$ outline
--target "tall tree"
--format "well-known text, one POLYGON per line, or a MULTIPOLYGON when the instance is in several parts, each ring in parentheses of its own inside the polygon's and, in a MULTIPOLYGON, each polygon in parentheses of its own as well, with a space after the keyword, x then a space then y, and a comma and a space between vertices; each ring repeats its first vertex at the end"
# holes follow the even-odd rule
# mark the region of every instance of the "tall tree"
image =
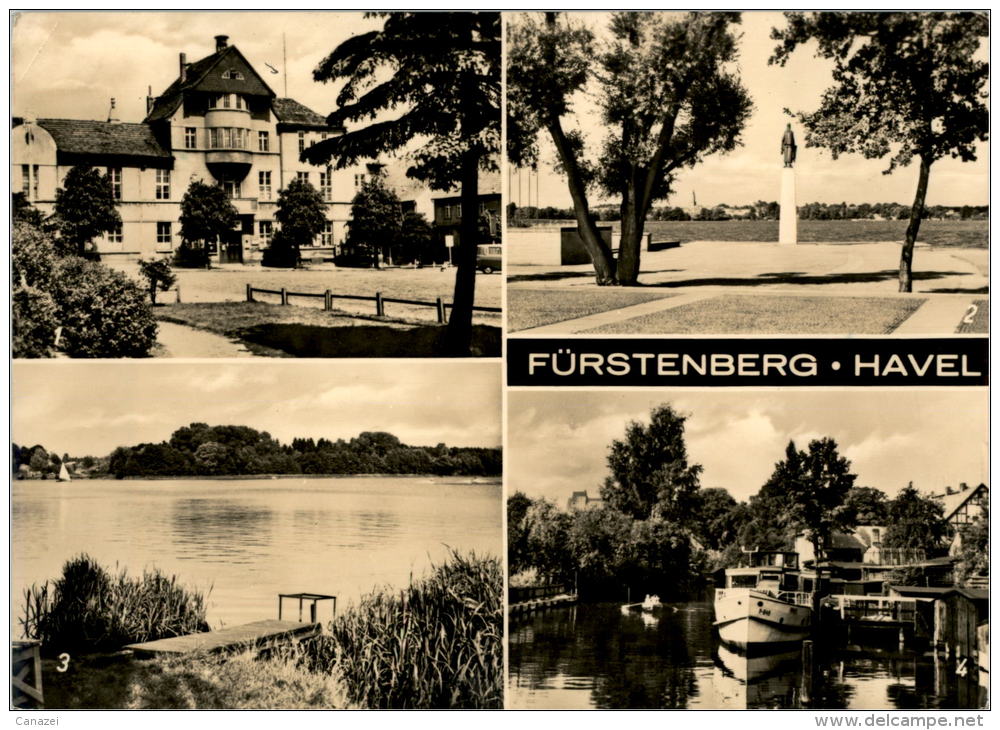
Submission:
POLYGON ((384 19, 382 29, 356 35, 339 45, 314 71, 316 81, 346 80, 337 97, 337 110, 328 117, 328 123, 365 122, 364 126, 306 148, 302 159, 321 165, 331 161, 339 168, 414 144, 407 175, 427 182, 438 191, 460 186, 461 223, 452 314, 448 326, 448 348, 452 354, 468 354, 471 341, 476 268, 476 246, 478 210, 478 175, 480 170, 495 171, 500 137, 500 14, 495 12, 397 12, 369 14, 384 19), (372 119, 398 109, 402 113, 375 123, 372 119))
POLYGON ((541 19, 523 14, 510 24, 508 35, 508 157, 514 165, 536 167, 539 158, 538 138, 544 130, 553 143, 561 172, 566 176, 581 237, 594 265, 598 285, 637 285, 641 244, 646 218, 654 201, 668 197, 678 171, 695 165, 707 155, 734 149, 753 106, 747 93, 730 67, 736 59, 736 37, 731 27, 741 21, 738 13, 694 12, 677 15, 647 12, 612 13, 608 42, 598 43, 590 30, 571 19, 559 19, 556 13, 545 13, 541 19), (607 130, 598 159, 587 160, 580 130, 567 130, 563 120, 573 112, 573 101, 590 86, 595 81, 602 128, 607 130), (604 193, 620 198, 621 240, 617 262, 599 234, 588 198, 589 189, 596 186, 604 193))
POLYGON ((988 103, 989 63, 980 46, 989 36, 989 15, 985 12, 918 12, 850 12, 786 13, 787 28, 772 30, 772 38, 779 42, 769 63, 784 65, 797 47, 815 40, 817 56, 833 61, 833 86, 826 90, 816 111, 795 114, 807 130, 806 145, 827 147, 835 159, 843 153, 858 153, 869 159, 891 156, 885 175, 917 158, 919 165, 917 186, 900 257, 899 292, 912 292, 912 255, 922 218, 932 163, 948 155, 966 161, 976 160, 976 142, 988 139, 989 112, 988 103))
POLYGON ((655 516, 669 520, 689 520, 702 466, 688 463, 684 434, 685 417, 679 414, 668 404, 653 409, 648 426, 635 421, 629 423, 623 440, 613 440, 607 460, 610 473, 601 488, 601 496, 609 506, 639 520, 655 516))
POLYGON ((208 245, 219 241, 220 237, 235 227, 238 222, 238 212, 221 186, 207 184, 199 180, 191 182, 181 201, 180 232, 182 243, 176 254, 176 263, 181 266, 203 266, 209 264, 208 245))
POLYGON ((911 482, 888 503, 888 523, 883 543, 888 548, 911 548, 928 549, 939 547, 945 538, 948 528, 943 518, 943 508, 937 501, 918 492, 911 482))
POLYGON ((850 472, 850 462, 839 454, 836 442, 831 437, 810 441, 807 451, 797 450, 793 441, 788 443, 784 460, 777 463, 771 476, 761 490, 761 495, 769 495, 773 504, 783 504, 785 522, 799 531, 803 531, 813 545, 814 553, 818 558, 828 544, 833 530, 853 527, 853 515, 844 509, 844 502, 857 476, 850 472), (783 494, 783 501, 778 503, 783 494))
POLYGON ((326 205, 320 192, 306 180, 294 179, 279 193, 275 218, 279 225, 283 237, 287 239, 298 253, 300 245, 309 245, 322 230, 326 220, 326 205))
POLYGON ((63 186, 57 189, 54 210, 57 215, 60 234, 59 249, 64 253, 99 259, 96 249, 91 248, 93 239, 120 226, 121 220, 109 178, 88 165, 79 165, 71 168, 64 179, 63 186))
POLYGON ((348 223, 347 244, 355 255, 360 255, 375 260, 378 252, 382 252, 384 259, 391 260, 392 250, 400 238, 403 215, 399 198, 386 184, 384 179, 380 174, 365 181, 354 197, 351 208, 351 218, 348 223))

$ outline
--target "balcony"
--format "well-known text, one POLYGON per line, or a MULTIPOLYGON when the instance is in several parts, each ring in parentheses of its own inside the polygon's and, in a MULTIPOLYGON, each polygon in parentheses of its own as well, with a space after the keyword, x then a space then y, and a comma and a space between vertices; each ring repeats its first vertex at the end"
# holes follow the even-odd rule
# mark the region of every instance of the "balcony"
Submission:
POLYGON ((243 181, 252 166, 252 155, 249 151, 237 149, 211 149, 206 154, 206 164, 213 176, 219 180, 225 180, 243 181))

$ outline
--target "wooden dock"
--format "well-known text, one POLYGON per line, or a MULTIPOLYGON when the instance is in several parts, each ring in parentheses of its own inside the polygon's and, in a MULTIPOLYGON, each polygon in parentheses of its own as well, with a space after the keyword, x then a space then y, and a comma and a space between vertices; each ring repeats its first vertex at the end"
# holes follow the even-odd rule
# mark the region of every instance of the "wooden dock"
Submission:
POLYGON ((248 647, 261 647, 280 641, 310 638, 319 634, 322 626, 316 623, 275 620, 263 620, 207 632, 186 635, 127 645, 123 648, 144 656, 169 655, 179 655, 197 653, 211 653, 248 647))
POLYGON ((575 604, 578 597, 574 594, 561 594, 544 598, 538 598, 511 604, 509 608, 510 615, 515 615, 575 604))

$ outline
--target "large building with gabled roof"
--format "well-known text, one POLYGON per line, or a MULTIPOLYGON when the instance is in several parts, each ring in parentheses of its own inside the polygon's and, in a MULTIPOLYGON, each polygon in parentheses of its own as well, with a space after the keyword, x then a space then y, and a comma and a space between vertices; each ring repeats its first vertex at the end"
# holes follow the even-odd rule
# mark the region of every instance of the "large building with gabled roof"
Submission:
POLYGON ((222 185, 239 213, 239 224, 212 252, 216 262, 256 262, 276 229, 275 216, 278 193, 293 179, 304 178, 320 191, 328 207, 324 232, 302 250, 304 258, 327 258, 335 254, 344 241, 351 200, 369 173, 367 164, 342 171, 301 162, 300 153, 311 144, 346 131, 293 99, 279 97, 226 35, 218 35, 213 53, 191 64, 180 53, 177 79, 160 95, 147 97, 147 116, 140 124, 116 120, 113 99, 107 121, 14 118, 11 129, 12 188, 44 213, 52 213, 56 192, 71 167, 86 163, 110 175, 123 226, 96 242, 100 254, 147 257, 171 253, 180 243, 180 202, 191 181, 222 185))

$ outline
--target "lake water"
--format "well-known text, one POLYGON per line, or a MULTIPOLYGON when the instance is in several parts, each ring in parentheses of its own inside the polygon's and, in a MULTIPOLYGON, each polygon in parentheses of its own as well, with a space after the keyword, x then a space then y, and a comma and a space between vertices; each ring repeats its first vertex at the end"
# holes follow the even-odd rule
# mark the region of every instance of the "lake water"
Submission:
MULTIPOLYGON (((311 592, 338 595, 338 611, 376 586, 404 587, 412 576, 419 577, 444 560, 451 548, 496 556, 502 553, 501 485, 474 483, 465 478, 368 478, 292 478, 253 480, 88 480, 62 484, 50 481, 15 481, 12 490, 12 563, 11 626, 16 628, 25 586, 59 576, 64 561, 84 551, 109 568, 118 564, 134 575, 151 566, 177 576, 182 584, 210 591, 208 621, 214 627, 277 617, 277 593, 311 592)), ((320 619, 329 618, 329 604, 320 603, 320 619)))
MULTIPOLYGON (((623 616, 617 604, 581 604, 509 620, 509 708, 650 708, 705 709, 790 708, 802 707, 802 668, 799 650, 749 659, 721 647, 712 629, 712 605, 708 601, 674 604, 651 615, 635 612, 623 616)), ((985 696, 976 676, 957 677, 953 666, 893 645, 839 647, 816 659, 811 708, 850 709, 981 708, 985 696)))

